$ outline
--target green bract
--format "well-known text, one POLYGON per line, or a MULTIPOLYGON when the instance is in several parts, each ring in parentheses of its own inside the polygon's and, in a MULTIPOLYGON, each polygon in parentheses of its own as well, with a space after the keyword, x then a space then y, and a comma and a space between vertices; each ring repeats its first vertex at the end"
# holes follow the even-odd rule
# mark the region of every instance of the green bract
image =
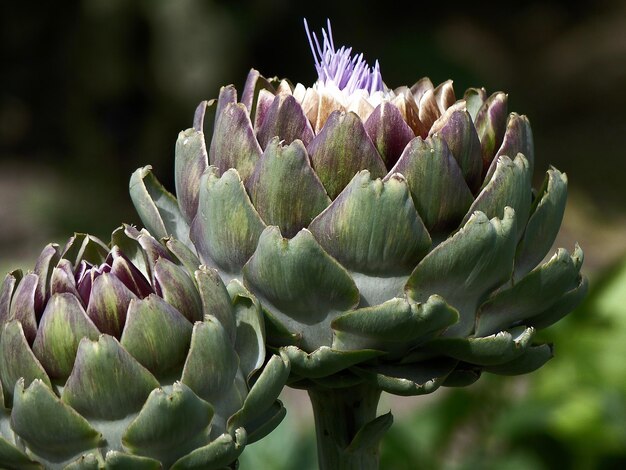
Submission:
POLYGON ((284 416, 284 408, 276 398, 290 373, 287 360, 275 355, 266 362, 262 314, 257 300, 236 280, 225 286, 214 269, 202 267, 192 251, 172 237, 161 244, 146 232, 126 226, 114 231, 110 248, 90 235, 75 235, 62 250, 57 245, 46 245, 32 272, 15 271, 7 275, 0 289, 0 405, 0 467, 10 469, 46 468, 55 469, 162 469, 223 469, 234 463, 246 444, 255 441, 273 429, 284 416))
POLYGON ((499 374, 521 374, 538 368, 552 356, 551 346, 533 343, 534 332, 553 323, 573 309, 586 292, 586 281, 581 277, 582 251, 577 246, 572 254, 560 249, 550 260, 538 266, 553 244, 565 209, 567 176, 551 167, 542 186, 533 196, 531 178, 534 158, 531 128, 526 117, 507 112, 507 95, 499 92, 488 97, 483 89, 470 89, 457 101, 450 81, 436 87, 426 78, 412 86, 387 91, 374 107, 368 94, 349 97, 342 104, 335 91, 267 80, 252 70, 239 103, 233 86, 222 88, 219 99, 199 105, 193 127, 181 133, 176 146, 176 199, 159 185, 148 167, 136 171, 130 182, 131 195, 145 225, 156 237, 188 235, 202 262, 217 269, 224 279, 239 279, 260 301, 267 321, 269 345, 283 348, 292 361, 291 384, 299 387, 367 382, 388 392, 405 395, 429 393, 441 385, 464 385, 475 381, 483 370, 499 374), (216 114, 212 125, 204 125, 206 111, 216 114))

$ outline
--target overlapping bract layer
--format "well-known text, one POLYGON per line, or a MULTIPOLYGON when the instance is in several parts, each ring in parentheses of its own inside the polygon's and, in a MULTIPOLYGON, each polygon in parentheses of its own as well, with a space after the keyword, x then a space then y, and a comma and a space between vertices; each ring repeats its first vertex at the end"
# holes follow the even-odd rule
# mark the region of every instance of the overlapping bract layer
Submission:
POLYGON ((442 384, 459 386, 473 382, 483 370, 506 375, 532 371, 551 358, 551 346, 532 344, 535 330, 552 324, 573 309, 586 292, 586 282, 580 273, 583 252, 559 250, 549 261, 538 266, 555 239, 565 208, 567 177, 551 167, 540 190, 533 197, 531 179, 534 162, 532 135, 527 118, 508 111, 504 92, 487 96, 483 89, 470 89, 457 101, 450 81, 436 87, 426 78, 413 85, 370 95, 363 91, 348 96, 336 89, 293 87, 286 81, 268 81, 252 70, 239 103, 233 86, 222 88, 219 99, 199 105, 193 127, 181 133, 177 142, 175 175, 177 199, 163 189, 146 166, 133 175, 130 186, 132 198, 146 227, 158 237, 188 234, 202 262, 217 269, 225 279, 238 278, 261 302, 267 319, 269 344, 283 347, 291 362, 293 386, 337 386, 368 381, 387 391, 404 395, 430 392, 442 384), (214 117, 213 125, 204 123, 207 111, 214 117))
POLYGON ((289 374, 288 360, 273 355, 266 364, 263 318, 257 300, 236 280, 225 286, 215 270, 202 267, 192 251, 172 237, 163 245, 147 233, 126 225, 113 233, 111 249, 94 237, 76 234, 63 249, 51 244, 43 250, 32 273, 13 272, 8 274, 0 288, 0 467, 10 469, 39 468, 147 468, 223 468, 235 462, 247 442, 255 441, 271 431, 284 416, 284 408, 276 399, 289 374))

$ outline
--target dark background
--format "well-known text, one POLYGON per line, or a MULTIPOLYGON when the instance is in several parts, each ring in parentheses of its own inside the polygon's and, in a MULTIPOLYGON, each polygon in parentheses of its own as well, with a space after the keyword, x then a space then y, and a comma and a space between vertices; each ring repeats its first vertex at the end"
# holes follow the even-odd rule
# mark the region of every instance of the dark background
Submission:
MULTIPOLYGON (((62 2, 0 2, 0 270, 30 265, 45 242, 65 240, 74 231, 92 232, 105 240, 120 222, 139 223, 127 193, 128 177, 137 167, 152 164, 159 179, 172 189, 173 150, 178 131, 190 126, 197 102, 216 97, 221 85, 232 83, 241 88, 250 66, 267 76, 287 77, 294 83, 312 84, 316 78, 302 17, 317 31, 331 18, 336 44, 347 44, 364 53, 370 64, 379 59, 385 83, 393 89, 429 75, 435 84, 452 77, 459 97, 468 86, 483 86, 489 91, 509 92, 509 109, 528 116, 534 128, 538 183, 550 163, 569 174, 570 199, 558 244, 571 249, 576 240, 586 249, 585 271, 592 280, 592 300, 551 334, 557 343, 557 359, 529 379, 497 381, 486 378, 467 390, 445 394, 393 428, 385 447, 389 468, 405 468, 388 455, 402 455, 405 462, 424 461, 433 469, 443 464, 434 456, 452 456, 445 465, 469 461, 469 468, 486 468, 483 452, 506 456, 509 463, 519 454, 520 467, 500 465, 493 468, 611 468, 626 461, 626 267, 620 260, 626 249, 626 3, 620 0, 551 2, 545 0, 491 3, 334 1, 294 2, 275 0, 242 2, 187 0, 166 1, 78 0, 62 2), (432 435, 437 428, 441 439, 433 444, 422 436, 432 435)), ((312 458, 311 435, 305 436, 303 447, 285 445, 297 425, 289 421, 279 428, 277 445, 268 440, 266 459, 284 456, 286 447, 301 458, 312 458)), ((309 468, 289 461, 274 461, 274 468, 309 468)), ((301 417, 296 405, 290 408, 291 420, 301 417)))

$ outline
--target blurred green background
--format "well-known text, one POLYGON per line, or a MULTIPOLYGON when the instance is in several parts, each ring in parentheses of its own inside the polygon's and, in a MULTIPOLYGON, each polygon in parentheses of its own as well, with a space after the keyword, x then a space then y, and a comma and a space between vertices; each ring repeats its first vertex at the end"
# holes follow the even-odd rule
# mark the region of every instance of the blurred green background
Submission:
MULTIPOLYGON (((546 367, 527 377, 504 379, 486 376, 470 388, 443 390, 427 397, 401 399, 384 396, 380 410, 393 410, 397 421, 383 444, 383 469, 441 468, 446 469, 626 468, 626 183, 626 116, 626 2, 617 0, 556 2, 522 1, 493 7, 474 2, 436 4, 423 2, 400 3, 347 0, 335 2, 156 0, 75 0, 63 2, 1 2, 0 12, 0 271, 32 265, 40 248, 50 240, 62 242, 74 231, 88 231, 105 239, 120 222, 139 223, 126 192, 129 175, 136 167, 152 164, 159 179, 172 189, 173 149, 178 131, 190 126, 196 104, 203 99, 216 97, 220 86, 231 82, 240 88, 250 67, 310 85, 316 78, 302 24, 303 16, 318 31, 327 17, 331 18, 336 42, 350 44, 371 62, 379 58, 384 79, 390 87, 410 84, 426 74, 436 83, 452 77, 458 96, 468 85, 509 92, 509 109, 528 115, 533 125, 538 169, 552 164, 569 173, 570 199, 558 245, 571 249, 577 240, 586 251, 585 272, 593 283, 588 301, 566 320, 546 331, 544 339, 556 342, 556 357, 546 367)), ((315 469, 316 461, 309 404, 300 392, 284 393, 290 415, 271 437, 249 448, 242 459, 241 469, 315 469)))

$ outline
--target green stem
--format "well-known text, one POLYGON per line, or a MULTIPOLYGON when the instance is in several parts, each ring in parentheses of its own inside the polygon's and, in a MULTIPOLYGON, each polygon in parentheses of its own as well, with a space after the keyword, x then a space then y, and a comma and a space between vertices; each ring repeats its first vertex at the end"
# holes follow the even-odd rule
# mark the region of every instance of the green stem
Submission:
POLYGON ((379 447, 377 443, 371 447, 346 450, 358 431, 366 424, 376 418, 377 407, 381 392, 377 389, 370 386, 361 384, 356 386, 333 389, 312 389, 308 391, 312 405, 315 421, 319 466, 320 470, 377 470, 379 466, 379 447))

